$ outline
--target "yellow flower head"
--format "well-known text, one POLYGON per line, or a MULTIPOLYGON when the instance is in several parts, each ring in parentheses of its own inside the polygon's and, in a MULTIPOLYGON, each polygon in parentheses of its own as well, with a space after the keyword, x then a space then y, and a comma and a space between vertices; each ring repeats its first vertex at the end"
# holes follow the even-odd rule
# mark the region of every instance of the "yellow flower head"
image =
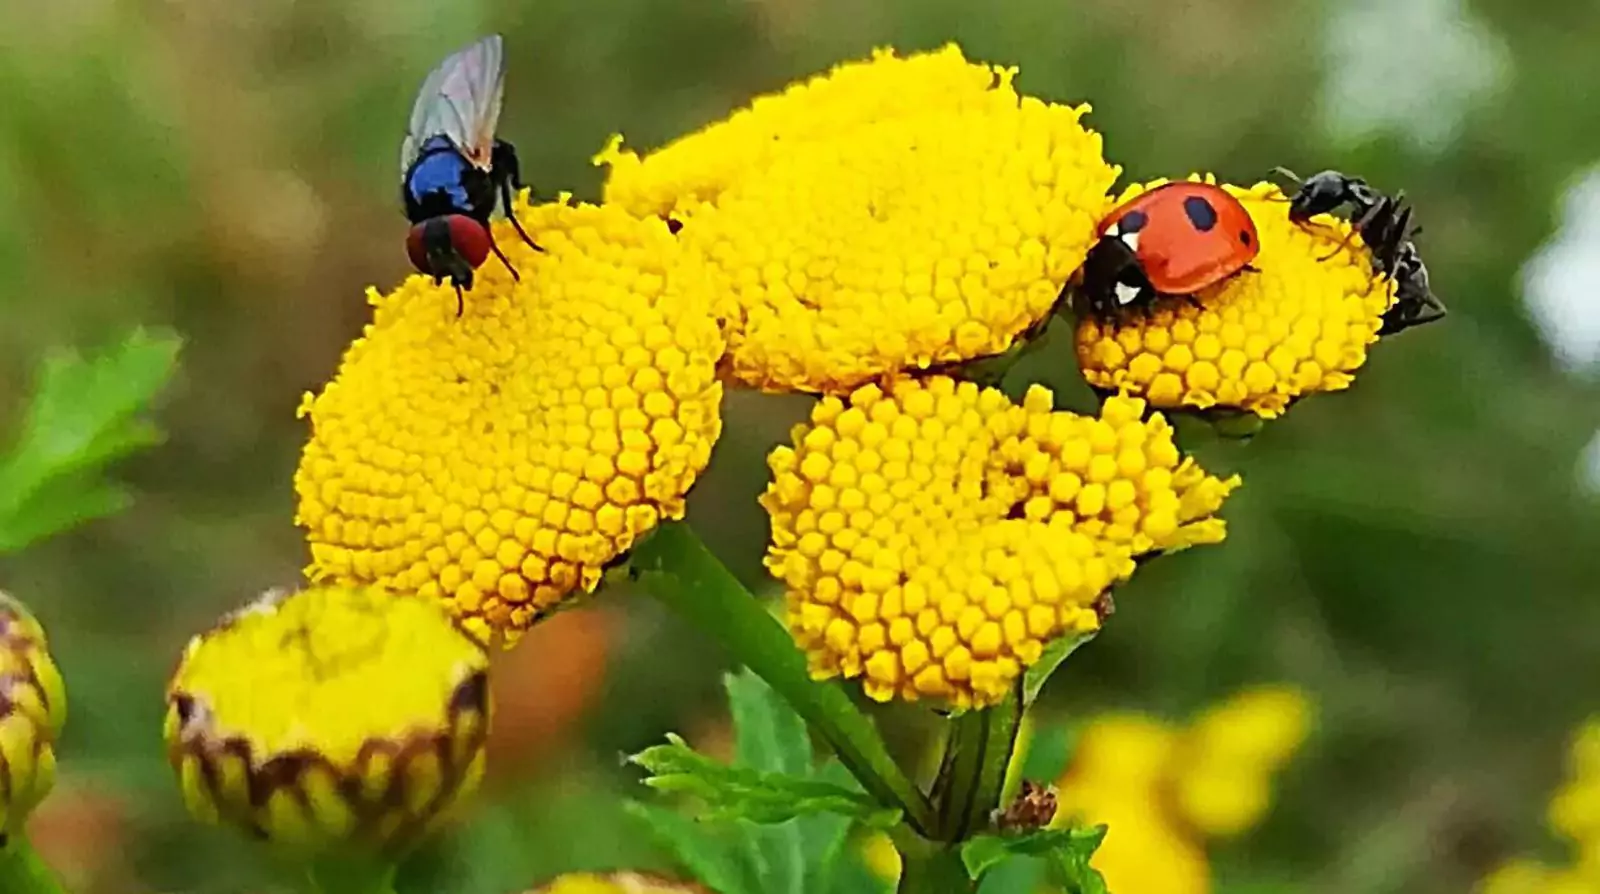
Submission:
POLYGON ((22 603, 0 590, 0 843, 10 834, 20 832, 27 816, 52 789, 55 779, 55 742, 66 720, 65 690, 62 678, 49 653, 45 631, 22 603))
POLYGON ((706 889, 698 885, 674 881, 663 877, 631 872, 618 872, 606 874, 580 873, 561 876, 548 884, 532 891, 528 894, 706 894, 706 889))
POLYGON ((165 731, 169 760, 178 774, 186 805, 200 820, 236 825, 284 850, 307 858, 359 849, 396 856, 446 817, 452 807, 474 790, 482 777, 490 707, 485 653, 434 601, 328 586, 289 594, 271 593, 191 641, 168 688, 165 731))
POLYGON ((707 259, 724 297, 717 310, 729 328, 729 369, 736 379, 761 388, 839 393, 898 372, 1001 353, 1049 314, 1065 281, 1083 261, 1119 169, 1103 160, 1100 136, 1080 124, 1089 107, 1059 105, 1020 95, 1013 85, 1016 69, 971 63, 952 45, 939 52, 899 58, 886 51, 771 97, 641 159, 615 142, 596 158, 612 167, 605 196, 639 214, 672 214, 684 224, 679 236, 686 248, 707 259))
MULTIPOLYGON (((1238 409, 1269 419, 1280 415, 1292 401, 1307 394, 1345 389, 1366 359, 1368 346, 1377 340, 1382 315, 1394 301, 1394 282, 1376 277, 1359 236, 1351 235, 1349 223, 1323 214, 1304 227, 1288 221, 1288 199, 1277 185, 1261 183, 1249 188, 1223 187, 1242 201, 1256 224, 1261 247, 1253 268, 1198 294, 1201 309, 1180 301, 1166 301, 1147 321, 1135 317, 1112 326, 1084 317, 1077 327, 1077 354, 1085 377, 1097 389, 1123 389, 1144 397, 1158 408, 1238 409)), ((1131 187, 1119 201, 1125 201, 1168 181, 1160 180, 1131 187)))
POLYGON ((1222 539, 1223 523, 1211 517, 1234 482, 1218 482, 1178 455, 1164 420, 1140 420, 1140 401, 1111 401, 1099 420, 1053 411, 1050 391, 1036 386, 1019 407, 998 391, 938 376, 859 388, 847 399, 825 397, 793 435, 794 446, 779 446, 769 458, 773 479, 761 500, 773 523, 766 565, 787 587, 787 621, 817 677, 864 677, 865 691, 874 699, 937 697, 958 707, 985 706, 1003 697, 1051 639, 1098 629, 1097 603, 1108 587, 1132 574, 1136 554, 1222 539))
POLYGON ((714 372, 725 343, 711 314, 703 266, 689 261, 662 221, 640 221, 619 209, 562 202, 532 207, 519 203, 517 215, 547 252, 528 250, 506 223, 497 223, 497 239, 521 274, 519 283, 493 258, 482 267, 459 320, 454 289, 415 275, 388 296, 369 295, 375 318, 347 351, 335 380, 301 407, 313 430, 295 477, 299 524, 306 529, 313 557, 307 573, 314 581, 382 587, 441 600, 475 633, 502 632, 510 639, 576 590, 593 591, 605 566, 664 518, 682 517, 685 495, 706 464, 720 431, 721 387, 714 372))

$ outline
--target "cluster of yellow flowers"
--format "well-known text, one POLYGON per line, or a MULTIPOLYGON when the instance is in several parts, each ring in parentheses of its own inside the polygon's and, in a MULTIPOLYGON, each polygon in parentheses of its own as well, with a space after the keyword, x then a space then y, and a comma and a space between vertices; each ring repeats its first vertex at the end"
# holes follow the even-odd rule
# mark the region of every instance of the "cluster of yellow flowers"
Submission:
MULTIPOLYGON (((1082 124, 1088 110, 1019 94, 1015 69, 971 62, 952 46, 906 57, 885 50, 753 103, 723 121, 641 157, 614 139, 594 160, 609 167, 603 203, 514 201, 511 211, 545 251, 533 251, 501 220, 495 236, 520 276, 493 262, 479 270, 459 318, 454 287, 414 275, 388 294, 368 293, 374 314, 326 387, 301 402, 311 433, 294 478, 298 523, 309 541, 308 588, 260 600, 192 643, 169 689, 166 738, 190 808, 294 849, 314 853, 354 841, 391 854, 442 821, 482 774, 482 742, 491 712, 484 654, 585 592, 661 522, 678 518, 721 433, 724 384, 819 394, 809 420, 768 457, 773 477, 761 501, 773 521, 767 565, 786 588, 786 619, 815 676, 861 678, 867 694, 980 708, 1005 698, 1052 640, 1098 630, 1110 593, 1146 556, 1224 540, 1219 510, 1240 479, 1212 476, 1180 452, 1162 409, 1229 407, 1270 418, 1302 395, 1347 387, 1394 296, 1342 221, 1295 225, 1276 186, 1229 187, 1255 216, 1261 248, 1252 273, 1209 289, 1188 305, 1113 327, 1078 321, 1076 351, 1087 380, 1107 394, 1099 413, 1069 413, 1037 386, 1020 401, 958 378, 961 363, 1004 354, 1044 331, 1094 244, 1121 169, 1103 159, 1101 137, 1082 124)), ((1206 829, 1245 823, 1264 793, 1255 776, 1175 775, 1171 795, 1206 829)), ((1221 722, 1179 750, 1192 768, 1240 767, 1240 746, 1221 722)))
POLYGON ((1533 858, 1520 857, 1509 860, 1484 879, 1478 888, 1479 894, 1600 894, 1600 716, 1583 722, 1572 737, 1566 758, 1566 777, 1551 799, 1547 810, 1547 824, 1552 831, 1573 849, 1574 859, 1562 865, 1552 865, 1533 858))
POLYGON ((1184 726, 1136 713, 1110 713, 1091 719, 1081 732, 1071 764, 1061 780, 1056 823, 1107 823, 1110 829, 1091 864, 1103 874, 1111 891, 1204 894, 1212 889, 1205 840, 1236 837, 1256 826, 1270 809, 1272 779, 1307 738, 1312 718, 1312 707, 1303 691, 1288 685, 1265 685, 1243 690, 1210 707, 1184 726))

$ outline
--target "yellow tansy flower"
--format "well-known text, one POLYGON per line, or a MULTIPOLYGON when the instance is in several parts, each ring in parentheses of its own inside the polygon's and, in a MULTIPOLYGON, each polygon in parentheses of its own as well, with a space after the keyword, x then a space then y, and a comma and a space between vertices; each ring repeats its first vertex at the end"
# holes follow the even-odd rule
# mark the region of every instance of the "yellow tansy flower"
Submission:
POLYGON ((49 653, 44 628, 19 601, 0 590, 0 845, 8 835, 21 832, 26 818, 54 786, 56 763, 54 745, 66 721, 66 701, 63 680, 49 653))
POLYGON ((606 874, 582 873, 564 875, 544 886, 533 890, 527 894, 707 894, 706 889, 698 885, 675 881, 658 876, 629 872, 619 872, 606 874))
MULTIPOLYGON (((1084 375, 1095 388, 1125 390, 1146 398, 1157 408, 1239 409, 1270 419, 1281 414, 1291 402, 1306 394, 1346 389, 1363 363, 1394 297, 1394 282, 1376 277, 1359 236, 1350 235, 1349 223, 1324 214, 1305 227, 1288 221, 1288 200, 1277 185, 1261 183, 1249 188, 1223 186, 1241 201, 1255 221, 1261 246, 1251 270, 1198 294, 1200 309, 1182 301, 1167 301, 1147 320, 1135 316, 1114 326, 1083 317, 1077 327, 1077 353, 1084 375), (1337 251, 1348 235, 1347 249, 1337 251)), ((1121 202, 1169 181, 1159 180, 1129 188, 1121 202)))
POLYGON ((1585 878, 1570 869, 1557 869, 1529 859, 1517 859, 1506 863, 1487 876, 1475 889, 1475 894, 1600 894, 1600 883, 1585 878))
POLYGON ((687 249, 707 259, 720 284, 718 312, 729 330, 729 372, 738 380, 764 389, 840 393, 899 372, 1001 353, 1049 314, 1066 279, 1081 265, 1119 169, 1103 160, 1101 138, 1080 123, 1089 107, 1058 105, 1018 94, 1013 83, 1017 70, 968 62, 954 46, 903 60, 885 51, 752 106, 641 159, 613 143, 596 160, 612 166, 606 197, 640 214, 672 214, 684 225, 678 236, 687 249))
POLYGON ((1057 814, 1051 826, 1108 824, 1108 833, 1090 864, 1104 876, 1110 891, 1204 894, 1211 889, 1209 866, 1203 847, 1166 811, 1163 786, 1179 732, 1157 719, 1134 713, 1110 712, 1091 719, 1079 733, 1071 764, 1059 783, 1057 814))
POLYGON ((236 825, 290 853, 307 858, 356 850, 395 857, 443 820, 454 805, 476 788, 484 772, 484 749, 490 714, 486 653, 435 603, 363 590, 329 587, 267 595, 190 642, 168 689, 165 731, 169 760, 178 775, 186 805, 199 819, 236 825))
POLYGON ((766 565, 787 586, 787 622, 817 677, 864 677, 865 691, 875 699, 936 697, 959 707, 990 705, 1005 695, 1051 639, 1098 629, 1096 605, 1107 588, 1132 574, 1136 554, 1222 539, 1224 527, 1211 516, 1235 481, 1219 483, 1179 456, 1164 420, 1141 421, 1138 400, 1112 401, 1098 421, 1052 410, 1051 392, 1036 385, 1019 407, 998 391, 940 376, 861 387, 846 400, 829 396, 768 460, 774 477, 761 500, 773 523, 766 565))
POLYGON ((706 464, 719 433, 721 389, 714 372, 725 343, 712 316, 703 266, 688 258, 662 222, 638 220, 619 209, 562 202, 532 207, 519 203, 516 214, 547 252, 529 250, 503 221, 496 235, 522 276, 517 283, 495 259, 485 264, 458 320, 454 289, 414 275, 388 296, 370 295, 375 317, 347 352, 335 379, 301 407, 313 430, 295 477, 299 524, 306 529, 313 557, 307 573, 315 581, 383 587, 443 601, 476 633, 503 632, 508 640, 574 591, 593 591, 605 566, 664 518, 682 517, 685 495, 706 464))

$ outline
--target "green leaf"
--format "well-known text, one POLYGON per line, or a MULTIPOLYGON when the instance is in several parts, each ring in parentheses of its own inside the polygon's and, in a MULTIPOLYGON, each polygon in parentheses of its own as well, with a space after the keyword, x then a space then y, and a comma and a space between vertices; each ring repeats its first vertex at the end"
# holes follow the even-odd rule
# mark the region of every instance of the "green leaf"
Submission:
POLYGON ((985 834, 970 839, 962 846, 961 857, 970 877, 976 881, 1014 856, 1042 857, 1048 860, 1068 894, 1105 894, 1105 884, 1098 872, 1088 865, 1090 860, 1106 834, 1106 825, 1085 828, 1043 829, 1016 835, 985 834))
MULTIPOLYGON (((848 883, 847 877, 849 868, 844 858, 852 827, 852 819, 835 814, 820 813, 797 818, 794 822, 800 835, 802 864, 805 868, 803 891, 807 894, 827 894, 848 883)), ((859 785, 844 767, 830 758, 813 776, 819 780, 833 783, 852 791, 861 792, 859 785)))
POLYGON ((125 508, 132 497, 119 485, 104 480, 105 467, 127 455, 162 441, 160 430, 139 416, 173 375, 181 342, 176 335, 136 329, 110 350, 87 360, 71 352, 61 352, 44 359, 16 441, 0 461, 0 553, 10 552, 86 521, 112 514, 125 508))
POLYGON ((639 819, 650 834, 664 847, 700 882, 720 894, 765 894, 756 880, 748 878, 722 841, 699 824, 672 811, 632 801, 624 805, 629 814, 639 819))
POLYGON ((1023 707, 1030 707, 1036 700, 1043 687, 1058 666, 1077 649, 1094 638, 1095 632, 1085 634, 1059 637, 1046 646, 1037 661, 1025 671, 1023 681, 1023 707))
POLYGON ((774 688, 831 748, 838 759, 878 802, 903 810, 914 829, 925 834, 936 824, 933 808, 927 797, 896 762, 870 718, 858 708, 837 682, 812 681, 805 657, 786 630, 701 542, 689 524, 677 522, 660 525, 649 538, 635 545, 629 564, 629 577, 680 616, 716 637, 731 654, 774 688))
MULTIPOLYGON (((802 719, 776 696, 776 692, 746 667, 724 678, 735 734, 735 766, 760 771, 809 778, 812 768, 812 751, 808 732, 802 719)), ((746 840, 752 862, 759 867, 763 888, 771 894, 805 894, 806 869, 800 828, 794 820, 751 831, 746 840)))
POLYGON ((682 738, 669 732, 667 744, 650 747, 628 759, 651 773, 644 783, 659 790, 690 795, 702 800, 702 817, 713 820, 743 819, 762 824, 782 823, 796 817, 820 813, 832 813, 852 818, 875 827, 890 827, 899 820, 899 811, 879 807, 866 794, 830 782, 727 765, 693 750, 682 738))

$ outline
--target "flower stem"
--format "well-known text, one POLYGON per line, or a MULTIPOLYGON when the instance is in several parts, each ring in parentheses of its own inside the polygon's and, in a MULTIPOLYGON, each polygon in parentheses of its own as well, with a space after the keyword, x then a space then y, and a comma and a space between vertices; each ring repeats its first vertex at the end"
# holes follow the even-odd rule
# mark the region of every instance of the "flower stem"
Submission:
POLYGON ((9 894, 65 894, 65 890, 52 871, 32 847, 25 837, 19 833, 8 837, 0 835, 0 890, 9 894))
POLYGON ((935 825, 932 804, 894 760, 872 722, 837 684, 812 681, 804 658, 785 629, 706 547, 689 525, 680 522, 664 524, 636 548, 630 560, 630 575, 657 599, 699 627, 715 635, 732 656, 764 679, 831 747, 841 762, 873 797, 885 805, 901 810, 912 829, 928 835, 935 825))
POLYGON ((969 711, 952 721, 942 769, 933 789, 939 815, 939 838, 960 843, 987 828, 992 812, 999 807, 1008 769, 1014 753, 1021 723, 1023 695, 1020 683, 1004 701, 988 709, 969 711))
POLYGON ((902 870, 897 890, 898 894, 969 894, 976 890, 976 883, 970 878, 957 847, 947 843, 932 841, 903 831, 894 835, 896 847, 901 856, 902 870))
POLYGON ((311 893, 316 894, 395 894, 394 879, 397 867, 395 863, 387 860, 362 858, 352 855, 315 860, 307 866, 307 873, 311 893))

